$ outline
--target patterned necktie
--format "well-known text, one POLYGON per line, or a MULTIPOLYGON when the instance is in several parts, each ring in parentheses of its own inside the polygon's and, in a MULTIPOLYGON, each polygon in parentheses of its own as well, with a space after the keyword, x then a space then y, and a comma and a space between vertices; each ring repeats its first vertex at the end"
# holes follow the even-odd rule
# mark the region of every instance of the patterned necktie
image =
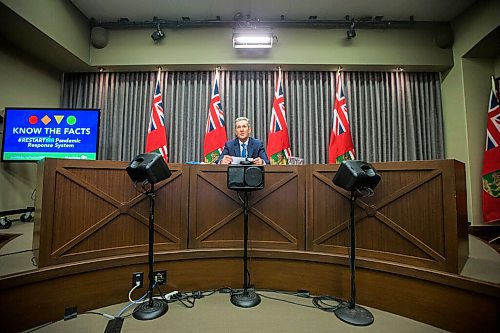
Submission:
POLYGON ((245 157, 246 159, 247 155, 246 144, 242 144, 241 147, 242 145, 242 150, 241 157, 245 157))

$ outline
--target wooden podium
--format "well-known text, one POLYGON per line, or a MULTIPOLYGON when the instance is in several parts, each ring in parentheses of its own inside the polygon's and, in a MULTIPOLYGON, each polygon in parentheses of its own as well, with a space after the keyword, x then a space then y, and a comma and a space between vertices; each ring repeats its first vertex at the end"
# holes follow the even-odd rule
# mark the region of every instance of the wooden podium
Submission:
MULTIPOLYGON (((461 270, 468 256, 466 198, 464 164, 453 160, 376 163, 372 164, 382 177, 373 197, 357 200, 356 214, 358 258, 368 258, 456 273, 461 270)), ((129 255, 147 252, 148 204, 145 196, 137 192, 125 171, 126 162, 47 159, 39 163, 34 239, 39 267, 119 255, 129 255)), ((344 254, 348 252, 349 193, 334 185, 332 181, 339 165, 302 165, 298 166, 265 166, 265 189, 251 193, 249 248, 254 248, 344 254)), ((206 165, 168 164, 173 176, 157 185, 155 251, 162 252, 176 250, 242 248, 241 226, 243 221, 243 212, 235 192, 226 188, 226 166, 206 165)))

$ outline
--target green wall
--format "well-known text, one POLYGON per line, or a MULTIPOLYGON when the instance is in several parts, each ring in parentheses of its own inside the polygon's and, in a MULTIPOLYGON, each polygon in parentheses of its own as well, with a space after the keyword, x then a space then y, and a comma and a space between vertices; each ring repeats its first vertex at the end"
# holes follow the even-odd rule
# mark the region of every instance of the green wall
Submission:
POLYGON ((274 66, 278 65, 305 68, 336 69, 338 65, 355 66, 366 69, 384 66, 391 68, 402 66, 424 70, 443 70, 452 66, 452 54, 450 49, 440 49, 434 42, 435 25, 431 24, 418 24, 414 29, 390 30, 358 29, 356 38, 350 41, 346 39, 345 29, 281 28, 272 29, 279 41, 271 49, 254 52, 238 50, 232 47, 232 28, 209 28, 165 30, 166 38, 155 44, 150 37, 152 29, 130 30, 109 30, 109 44, 103 49, 91 48, 91 65, 96 66, 152 66, 159 65, 188 67, 192 65, 209 69, 220 64, 229 68, 240 68, 245 65, 274 66))
POLYGON ((41 32, 49 37, 63 48, 71 53, 85 62, 89 63, 90 35, 90 28, 86 18, 67 0, 1 0, 1 2, 22 18, 34 26, 41 32))
MULTIPOLYGON (((4 107, 55 107, 59 107, 61 85, 60 80, 61 73, 36 60, 26 56, 23 52, 9 46, 1 39, 2 45, 0 52, 0 108, 3 112, 4 107)), ((30 198, 36 183, 36 164, 30 163, 10 163, 0 162, 0 210, 17 209, 34 205, 30 198)))
POLYGON ((454 65, 452 69, 443 76, 442 91, 446 158, 456 159, 466 163, 467 188, 468 200, 468 219, 474 225, 482 225, 481 198, 481 183, 482 157, 485 141, 486 116, 488 107, 488 98, 491 87, 491 76, 495 71, 495 64, 494 59, 467 59, 463 56, 484 37, 498 26, 500 15, 500 1, 494 0, 481 1, 457 18, 452 24, 455 34, 455 42, 453 47, 454 65))

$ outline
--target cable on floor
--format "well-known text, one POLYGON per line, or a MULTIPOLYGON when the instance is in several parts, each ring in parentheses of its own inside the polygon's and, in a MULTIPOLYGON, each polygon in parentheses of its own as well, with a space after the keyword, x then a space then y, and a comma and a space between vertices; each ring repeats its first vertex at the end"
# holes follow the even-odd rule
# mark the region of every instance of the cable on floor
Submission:
POLYGON ((313 297, 312 303, 319 309, 323 311, 329 312, 333 312, 346 303, 344 300, 334 297, 326 295, 321 295, 323 296, 319 296, 313 297), (332 301, 337 303, 338 304, 333 305, 326 302, 327 301, 332 301))

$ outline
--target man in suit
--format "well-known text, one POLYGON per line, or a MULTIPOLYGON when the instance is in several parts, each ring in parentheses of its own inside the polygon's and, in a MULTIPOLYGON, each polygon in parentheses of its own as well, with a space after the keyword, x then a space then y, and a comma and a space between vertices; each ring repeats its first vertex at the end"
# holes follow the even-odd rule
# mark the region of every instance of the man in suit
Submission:
POLYGON ((226 142, 222 153, 217 163, 220 164, 231 164, 233 160, 233 157, 244 157, 253 158, 252 163, 258 165, 270 164, 262 141, 250 137, 251 127, 248 118, 244 117, 240 117, 235 120, 235 133, 236 137, 234 140, 230 140, 226 142))

